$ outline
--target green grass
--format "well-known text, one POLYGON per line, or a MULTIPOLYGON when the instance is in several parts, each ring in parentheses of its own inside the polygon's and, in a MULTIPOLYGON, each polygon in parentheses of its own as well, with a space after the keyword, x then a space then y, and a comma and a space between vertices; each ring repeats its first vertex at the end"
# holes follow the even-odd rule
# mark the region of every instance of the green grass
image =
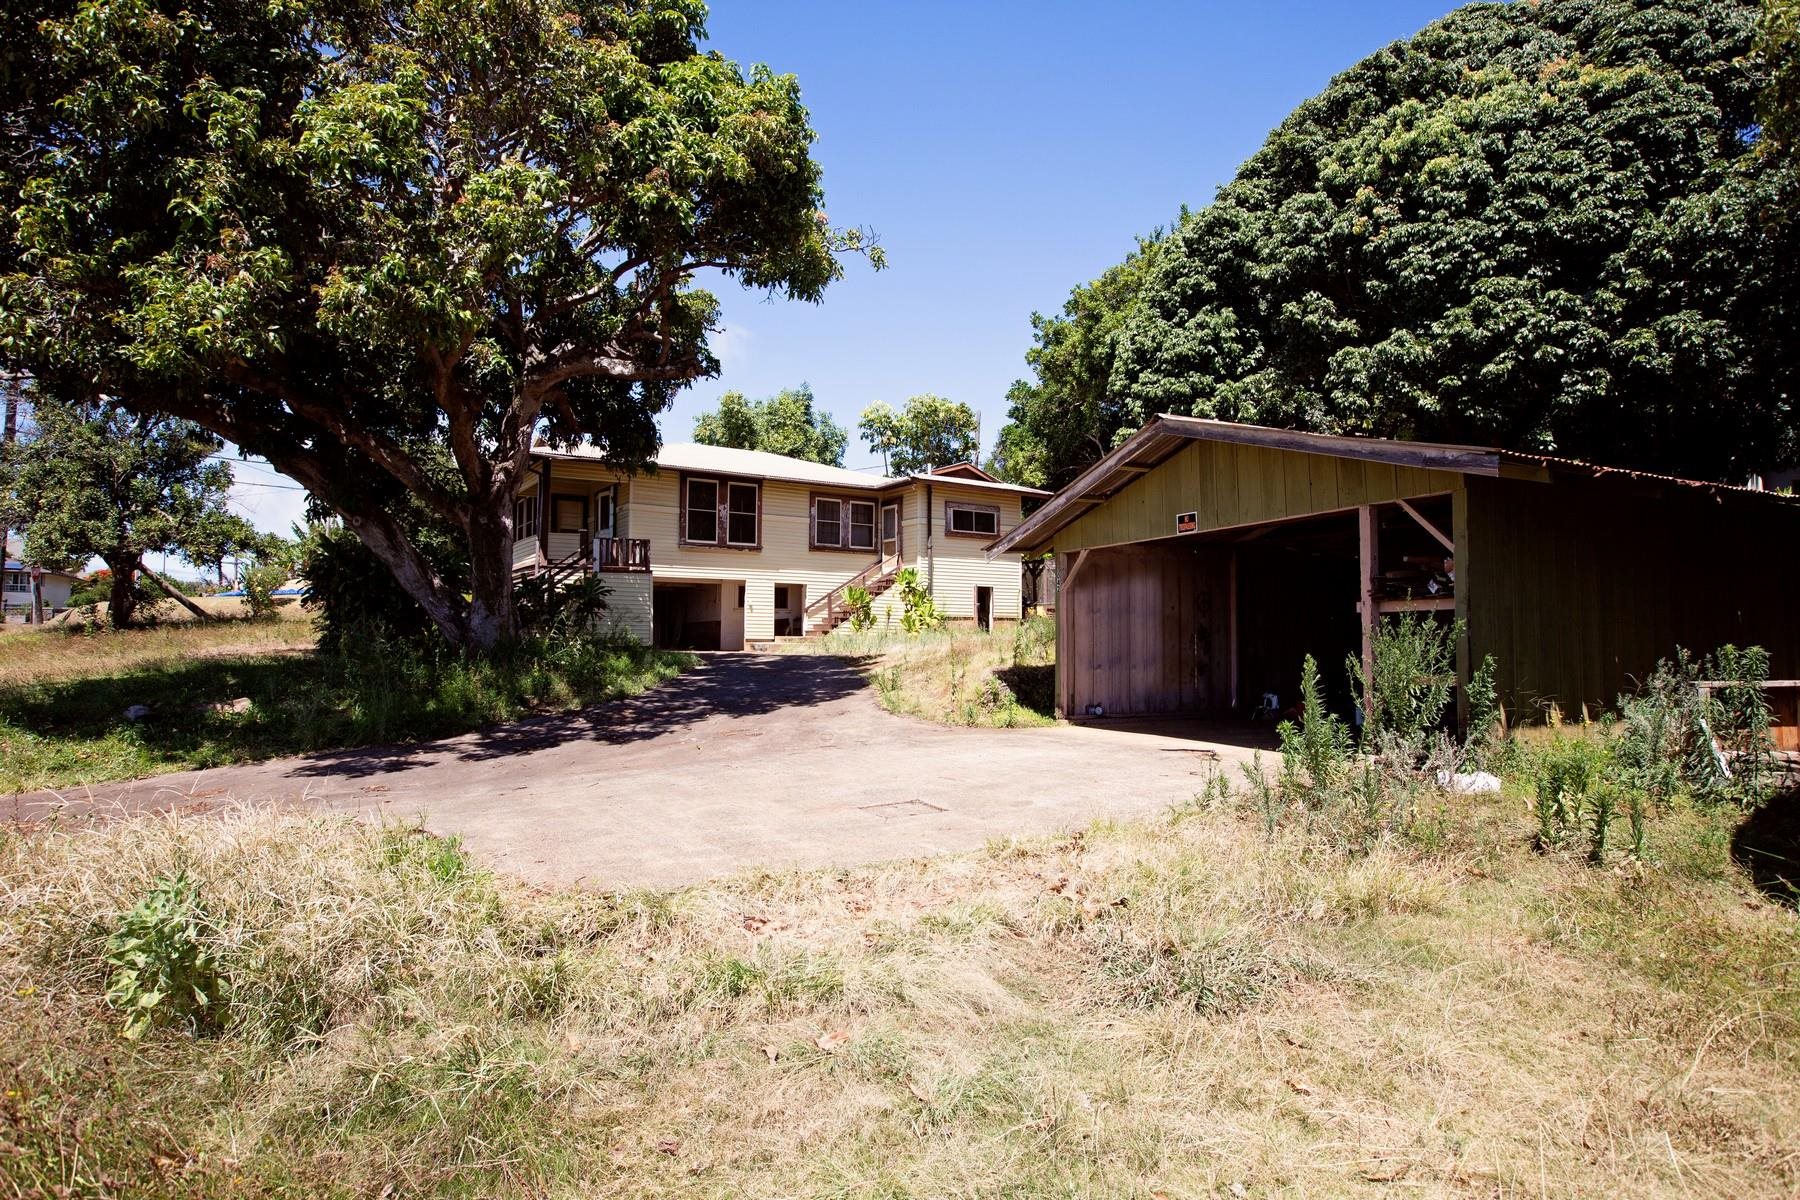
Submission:
POLYGON ((1535 853, 1529 814, 1513 800, 1453 800, 1429 852, 1401 838, 1358 854, 1215 803, 1057 838, 997 842, 984 853, 827 872, 765 873, 669 893, 583 894, 531 890, 484 871, 453 842, 336 816, 246 810, 206 820, 157 816, 0 834, 0 1177, 8 1194, 175 1196, 478 1196, 1107 1197, 1480 1195, 1791 1196, 1800 1179, 1800 982, 1793 911, 1768 902, 1731 859, 1732 809, 1679 807, 1658 820, 1659 861, 1598 871, 1577 854, 1535 853), (159 881, 180 873, 193 881, 192 935, 228 981, 223 1008, 198 1036, 172 1020, 127 1043, 107 1002, 109 936, 159 881))
POLYGON ((157 630, 86 634, 47 632, 0 641, 0 666, 9 654, 30 668, 23 681, 0 686, 0 794, 87 784, 329 749, 446 736, 533 712, 568 708, 637 692, 674 676, 692 662, 691 656, 595 642, 528 643, 500 659, 474 662, 385 644, 362 645, 355 654, 326 657, 299 645, 241 642, 260 628, 251 626, 172 635, 157 630), (148 706, 150 715, 134 722, 124 715, 134 705, 148 706))
POLYGON ((950 725, 989 727, 1028 727, 1054 724, 1055 624, 1051 618, 1037 617, 987 633, 961 627, 914 635, 885 630, 859 634, 843 628, 827 637, 782 645, 785 652, 837 655, 856 660, 870 677, 884 707, 890 711, 950 725))

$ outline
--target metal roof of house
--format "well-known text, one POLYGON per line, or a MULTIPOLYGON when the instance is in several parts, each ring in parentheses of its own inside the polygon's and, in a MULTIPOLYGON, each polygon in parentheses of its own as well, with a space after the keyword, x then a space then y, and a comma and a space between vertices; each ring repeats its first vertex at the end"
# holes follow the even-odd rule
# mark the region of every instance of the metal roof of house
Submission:
POLYGON ((1330 435, 1162 413, 1100 459, 1018 525, 987 548, 990 555, 1043 546, 1053 534, 1172 457, 1191 440, 1208 440, 1469 474, 1547 480, 1554 474, 1646 480, 1715 492, 1740 494, 1793 504, 1800 498, 1751 488, 1595 465, 1573 459, 1485 447, 1356 436, 1330 435))
MULTIPOLYGON (((8 558, 4 560, 4 564, 0 568, 7 571, 27 571, 31 569, 29 564, 8 558)), ((50 568, 45 568, 44 573, 46 577, 59 575, 74 580, 79 580, 79 575, 73 572, 59 570, 50 568)))
MULTIPOLYGON (((653 458, 659 470, 743 476, 839 488, 879 491, 905 485, 912 481, 953 483, 960 486, 1001 490, 1030 495, 1049 495, 1041 490, 995 481, 929 474, 889 477, 765 452, 691 443, 668 443, 653 458)), ((561 449, 541 444, 532 449, 535 455, 552 458, 604 461, 605 455, 595 447, 585 445, 561 449)))

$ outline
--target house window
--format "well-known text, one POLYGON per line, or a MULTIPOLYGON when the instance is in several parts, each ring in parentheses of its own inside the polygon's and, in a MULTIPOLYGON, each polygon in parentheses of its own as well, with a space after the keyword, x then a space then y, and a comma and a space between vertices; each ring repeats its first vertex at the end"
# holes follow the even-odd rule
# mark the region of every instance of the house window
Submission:
POLYGON ((536 537, 537 533, 538 497, 534 495, 514 502, 514 538, 520 540, 536 537))
POLYGON ((686 502, 685 541, 716 544, 719 540, 718 515, 718 483, 712 480, 691 479, 686 482, 686 502))
POLYGON ((684 502, 682 541, 687 544, 726 546, 737 548, 760 548, 761 502, 760 485, 755 482, 698 478, 686 478, 683 487, 684 502))
POLYGON ((870 502, 851 502, 848 506, 850 518, 849 523, 849 545, 854 549, 873 550, 875 543, 875 520, 876 506, 870 502))
POLYGON ((977 505, 955 502, 946 502, 945 532, 953 536, 994 537, 999 534, 999 510, 996 506, 977 505))
POLYGON ((578 532, 587 526, 587 502, 585 497, 561 495, 553 496, 551 531, 559 533, 578 532))
POLYGON ((756 484, 734 482, 728 485, 727 543, 736 546, 756 546, 759 541, 759 488, 756 484))
POLYGON ((814 547, 839 548, 843 542, 843 534, 841 512, 843 505, 841 501, 831 498, 819 498, 815 503, 816 516, 814 534, 814 547))
POLYGON ((873 501, 816 495, 813 500, 813 526, 811 547, 815 549, 844 549, 872 551, 876 543, 877 504, 873 501))
POLYGON ((616 518, 616 497, 614 491, 600 493, 596 499, 596 531, 603 536, 610 536, 614 533, 616 518))
POLYGON ((736 599, 736 606, 739 610, 745 607, 746 597, 746 586, 741 584, 737 586, 736 599))

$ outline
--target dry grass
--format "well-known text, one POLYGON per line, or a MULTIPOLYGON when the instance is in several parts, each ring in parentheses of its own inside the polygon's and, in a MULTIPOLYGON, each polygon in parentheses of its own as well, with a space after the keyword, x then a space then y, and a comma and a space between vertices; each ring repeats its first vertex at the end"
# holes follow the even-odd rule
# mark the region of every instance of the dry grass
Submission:
POLYGON ((317 643, 310 611, 288 605, 274 621, 231 620, 209 625, 193 622, 157 625, 117 632, 104 625, 47 626, 0 640, 0 678, 9 686, 98 677, 139 669, 171 666, 198 658, 263 655, 309 649, 317 643))
POLYGON ((959 726, 1020 727, 1054 724, 1055 626, 1048 618, 1034 618, 1012 627, 1002 627, 990 633, 959 627, 918 635, 886 631, 859 634, 843 629, 825 638, 780 644, 785 652, 836 655, 856 660, 874 684, 887 710, 959 726))
POLYGON ((53 1180, 77 1195, 375 1194, 896 1197, 1455 1195, 1789 1196, 1800 1186, 1800 1004, 1792 912, 1766 904, 1735 872, 1722 816, 1683 811, 1659 825, 1662 865, 1607 872, 1529 852, 1523 815, 1509 805, 1441 813, 1431 855, 1391 845, 1354 858, 1211 809, 958 857, 828 873, 758 875, 672 894, 534 894, 473 869, 452 844, 341 819, 248 812, 218 820, 145 819, 14 836, 0 851, 0 1060, 11 1064, 0 1135, 0 1172, 27 1194, 53 1180), (198 881, 211 945, 236 983, 222 1033, 196 1038, 171 1028, 126 1046, 101 996, 105 935, 154 879, 183 868, 198 881))

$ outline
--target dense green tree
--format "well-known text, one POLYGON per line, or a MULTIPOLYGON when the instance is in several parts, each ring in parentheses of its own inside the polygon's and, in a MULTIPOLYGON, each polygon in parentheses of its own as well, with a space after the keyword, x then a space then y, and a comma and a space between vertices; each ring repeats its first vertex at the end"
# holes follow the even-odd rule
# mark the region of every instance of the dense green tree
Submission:
POLYGON ((1768 77, 1761 110, 1764 136, 1772 149, 1791 157, 1800 143, 1800 0, 1765 0, 1763 17, 1758 40, 1758 52, 1768 77))
POLYGON ((1326 431, 1496 444, 1706 478, 1734 480, 1796 460, 1800 226, 1788 219, 1795 174, 1755 151, 1757 106, 1768 72, 1751 50, 1760 8, 1739 0, 1543 0, 1539 3, 1470 5, 1360 62, 1292 113, 1209 206, 1184 220, 1161 252, 1118 339, 1112 382, 1130 425, 1165 410, 1326 431))
POLYGON ((1001 429, 989 467, 1000 478, 1028 486, 1058 489, 1112 447, 1117 437, 1136 426, 1109 389, 1118 335, 1127 318, 1136 310, 1144 282, 1165 240, 1164 230, 1157 230, 1122 262, 1093 281, 1074 288, 1059 315, 1033 314, 1034 344, 1025 357, 1036 379, 1015 381, 1008 393, 1008 423, 1001 429))
POLYGON ((961 462, 975 462, 979 454, 979 417, 969 405, 927 393, 909 398, 899 411, 882 401, 867 406, 859 416, 858 431, 871 451, 882 455, 884 472, 907 474, 961 462))
POLYGON ((803 384, 761 400, 750 401, 738 390, 722 394, 718 407, 701 414, 695 421, 694 441, 704 444, 763 451, 841 467, 848 433, 827 412, 816 407, 816 399, 809 385, 803 384))
POLYGON ((97 556, 110 572, 110 621, 116 628, 130 625, 136 605, 135 579, 147 554, 178 553, 196 562, 211 561, 225 547, 255 543, 255 531, 226 507, 233 478, 229 465, 215 458, 222 446, 218 438, 190 422, 130 413, 113 404, 65 404, 46 401, 40 396, 32 411, 32 431, 18 442, 0 447, 0 512, 8 525, 26 528, 25 554, 29 562, 72 570, 97 556))
POLYGON ((626 466, 644 461, 656 447, 655 415, 681 386, 718 368, 706 340, 719 310, 695 278, 710 271, 773 294, 814 301, 840 272, 839 254, 871 246, 825 222, 812 131, 794 79, 699 51, 706 11, 700 0, 210 0, 17 0, 0 17, 0 254, 0 356, 73 394, 114 395, 136 410, 185 417, 267 459, 336 512, 451 642, 484 649, 512 633, 511 508, 534 439, 593 442, 626 466), (438 572, 406 523, 409 496, 458 533, 470 567, 466 590, 438 572))

